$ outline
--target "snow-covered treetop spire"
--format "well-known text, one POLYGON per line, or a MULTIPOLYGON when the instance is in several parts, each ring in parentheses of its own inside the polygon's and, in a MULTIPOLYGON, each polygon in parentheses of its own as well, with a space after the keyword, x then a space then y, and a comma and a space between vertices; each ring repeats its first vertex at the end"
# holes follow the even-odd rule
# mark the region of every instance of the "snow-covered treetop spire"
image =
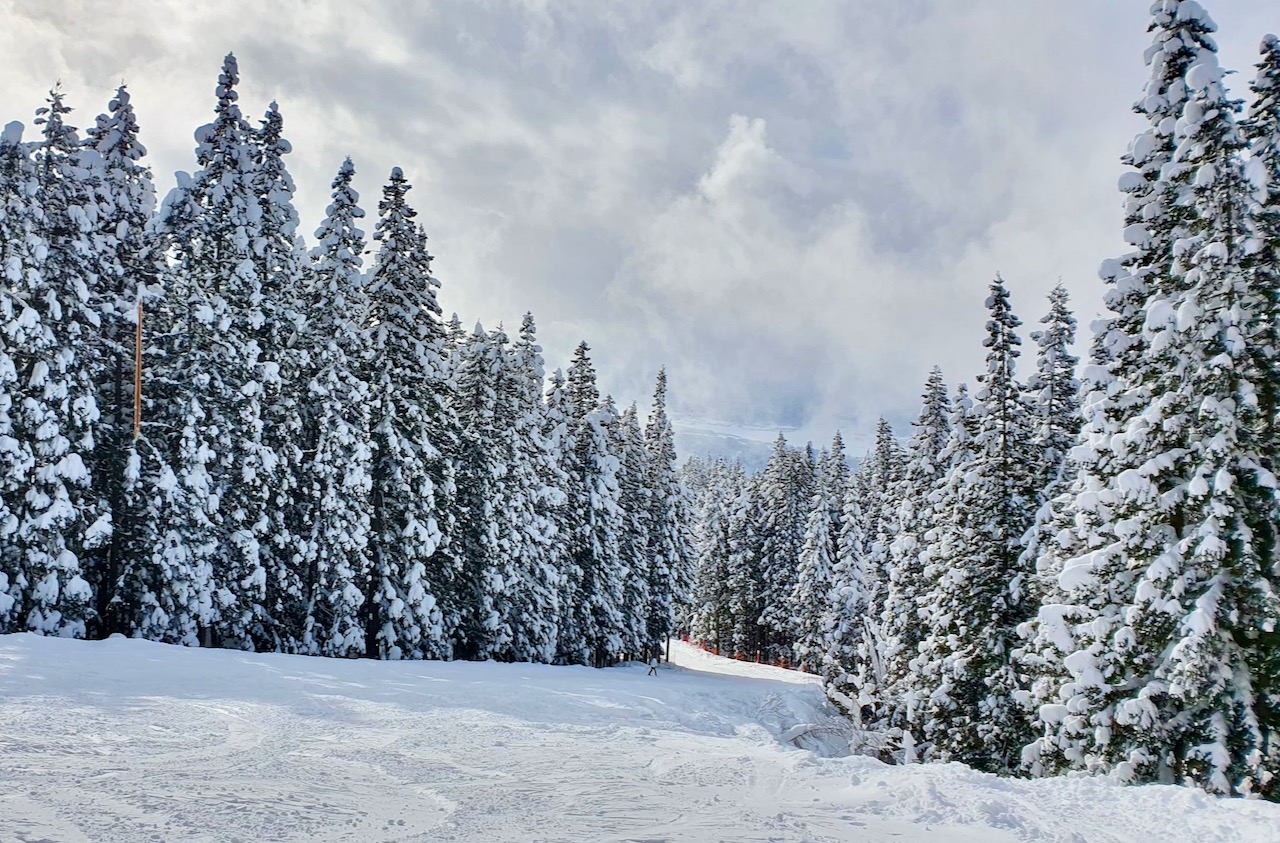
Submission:
POLYGON ((394 167, 383 190, 374 238, 380 244, 368 288, 375 309, 374 318, 380 345, 390 337, 414 342, 423 354, 431 347, 429 366, 433 369, 444 366, 438 355, 443 353, 447 336, 435 290, 440 284, 431 274, 430 266, 432 258, 427 249, 425 232, 413 221, 418 213, 406 202, 406 194, 411 188, 400 167, 394 167))
POLYGON ((139 130, 135 113, 126 86, 122 83, 109 103, 108 112, 98 116, 95 128, 88 130, 87 134, 91 140, 90 146, 105 160, 122 159, 136 162, 146 155, 147 150, 138 138, 139 130))
POLYGON ((326 210, 326 218, 316 230, 315 235, 319 244, 313 252, 313 257, 318 258, 329 248, 340 244, 348 246, 345 251, 336 254, 343 264, 354 268, 363 265, 363 240, 364 232, 357 227, 355 220, 364 218, 365 212, 358 206, 359 194, 352 186, 355 170, 351 157, 346 157, 331 185, 331 201, 326 210))
POLYGON ((272 101, 254 138, 256 192, 261 211, 263 240, 260 252, 263 265, 264 285, 273 288, 285 286, 287 277, 295 272, 294 266, 301 255, 296 242, 299 218, 292 201, 295 193, 294 181, 284 162, 284 156, 292 151, 291 145, 283 136, 283 119, 276 102, 272 101))
POLYGON ((676 457, 671 426, 666 407, 667 381, 665 366, 660 368, 656 379, 652 407, 645 431, 645 439, 649 443, 652 453, 669 463, 674 463, 676 457))
POLYGON ((580 422, 596 409, 599 403, 599 393, 596 381, 596 374, 589 355, 590 348, 586 341, 582 341, 575 350, 567 375, 567 388, 570 407, 574 420, 580 422))
POLYGON ((340 330, 366 327, 368 318, 368 299, 364 292, 361 269, 365 247, 364 232, 358 227, 358 221, 365 216, 358 204, 358 194, 351 185, 355 170, 350 157, 344 160, 332 184, 332 199, 326 210, 326 217, 315 233, 318 243, 311 253, 319 294, 312 296, 312 306, 323 306, 322 320, 332 320, 340 330))
POLYGON ((1077 322, 1069 306, 1069 293, 1061 282, 1049 293, 1050 310, 1040 321, 1044 328, 1031 334, 1032 339, 1038 343, 1037 372, 1029 379, 1027 387, 1037 403, 1037 443, 1043 451, 1051 469, 1056 469, 1074 442, 1079 426, 1079 382, 1074 374, 1079 359, 1069 351, 1074 342, 1077 322))
MULTIPOLYGON (((534 318, 532 312, 525 312, 522 318, 519 335, 522 341, 526 342, 531 346, 536 346, 536 327, 534 318)), ((541 351, 541 347, 536 347, 534 351, 541 351)))
POLYGON ((913 423, 914 431, 907 445, 908 474, 933 478, 940 471, 939 456, 945 448, 950 431, 951 406, 946 384, 941 367, 933 366, 925 384, 920 412, 913 423))
MULTIPOLYGON (((196 130, 195 137, 197 144, 197 161, 205 170, 206 179, 216 184, 224 169, 230 166, 230 158, 249 154, 245 146, 246 138, 252 133, 252 129, 244 119, 239 108, 236 87, 239 82, 238 68, 234 55, 229 53, 224 60, 216 89, 215 119, 213 123, 203 126, 196 130)), ((247 170, 247 161, 241 167, 247 170)))
POLYGON ((990 293, 985 303, 990 313, 987 325, 988 336, 983 340, 984 347, 988 349, 988 373, 978 379, 989 387, 998 378, 1008 383, 1013 381, 1012 363, 1021 353, 1017 350, 1022 341, 1015 331, 1022 323, 1011 310, 1008 291, 998 273, 990 288, 990 293))
POLYGON ((235 88, 239 83, 238 63, 233 53, 229 52, 224 58, 216 92, 219 101, 216 111, 220 116, 234 109, 238 118, 238 108, 235 104, 238 100, 238 93, 235 88))
POLYGON ((67 153, 77 148, 80 144, 76 129, 65 122, 65 117, 74 110, 64 103, 64 94, 59 83, 51 89, 46 101, 49 105, 37 109, 34 124, 43 127, 42 131, 43 141, 41 145, 46 152, 43 156, 43 169, 45 177, 49 175, 48 169, 55 166, 55 157, 46 153, 55 149, 59 153, 67 153))
POLYGON ((1187 99, 1186 72, 1205 53, 1217 52, 1211 34, 1217 27, 1195 0, 1157 0, 1151 7, 1152 42, 1143 56, 1151 71, 1142 97, 1134 106, 1134 111, 1145 118, 1148 126, 1135 137, 1121 161, 1135 169, 1122 175, 1118 186, 1125 197, 1125 240, 1135 251, 1103 263, 1099 275, 1111 286, 1104 299, 1114 318, 1099 323, 1100 332, 1094 343, 1094 362, 1134 361, 1142 357, 1142 322, 1148 297, 1165 286, 1163 280, 1172 243, 1172 211, 1176 201, 1162 169, 1174 159, 1174 128, 1187 99))

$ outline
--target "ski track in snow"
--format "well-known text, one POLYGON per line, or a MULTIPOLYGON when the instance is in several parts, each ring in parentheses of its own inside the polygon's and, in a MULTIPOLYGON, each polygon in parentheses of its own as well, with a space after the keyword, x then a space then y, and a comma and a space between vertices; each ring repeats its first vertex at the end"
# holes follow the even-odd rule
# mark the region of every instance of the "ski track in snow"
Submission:
MULTIPOLYGON (((827 757, 780 741, 809 723, 834 724, 813 676, 717 658, 679 643, 656 679, 641 664, 609 669, 473 663, 348 661, 188 649, 137 641, 85 642, 0 635, 0 841, 407 841, 933 841, 1062 841, 1066 843, 1280 841, 1280 805, 1214 798, 1194 790, 1170 787, 1126 788, 1091 777, 1030 781, 1003 780, 954 765, 888 766, 864 757, 827 757)), ((820 750, 840 740, 828 728, 798 740, 820 750)))

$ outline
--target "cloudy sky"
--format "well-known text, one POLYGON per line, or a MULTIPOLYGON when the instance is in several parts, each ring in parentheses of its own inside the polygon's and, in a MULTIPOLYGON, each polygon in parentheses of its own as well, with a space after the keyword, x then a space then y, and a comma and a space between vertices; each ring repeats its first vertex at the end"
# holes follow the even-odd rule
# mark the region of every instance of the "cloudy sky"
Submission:
MULTIPOLYGON (((949 381, 970 380, 981 364, 984 290, 996 271, 1004 276, 1028 331, 1045 309, 1044 295, 1061 277, 1085 326, 1100 308, 1099 261, 1121 251, 1117 159, 1141 123, 1129 110, 1145 82, 1146 4, 1143 0, 847 0, 843 2, 660 2, 221 0, 0 0, 0 121, 29 119, 53 81, 60 80, 85 127, 122 80, 130 87, 161 190, 194 164, 192 131, 211 118, 217 72, 226 51, 240 59, 242 109, 255 120, 274 98, 284 114, 304 231, 318 225, 333 174, 345 154, 354 157, 365 207, 372 213, 390 167, 403 166, 433 246, 444 308, 489 326, 534 311, 550 366, 562 365, 580 338, 591 342, 604 386, 622 402, 645 401, 658 366, 670 368, 673 409, 683 418, 798 430, 795 436, 826 440, 837 426, 861 446, 882 413, 904 433, 930 365, 942 364, 949 381)), ((1206 0, 1237 95, 1245 95, 1261 35, 1280 26, 1274 0, 1206 0)))

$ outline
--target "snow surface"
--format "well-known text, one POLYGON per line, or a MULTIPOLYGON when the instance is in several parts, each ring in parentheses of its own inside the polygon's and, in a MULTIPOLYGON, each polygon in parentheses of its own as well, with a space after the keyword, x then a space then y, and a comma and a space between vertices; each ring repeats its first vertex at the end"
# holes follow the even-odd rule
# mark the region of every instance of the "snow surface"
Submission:
POLYGON ((1126 788, 1103 779, 1004 780, 955 765, 890 766, 862 757, 822 757, 844 742, 812 676, 716 658, 679 643, 656 678, 640 664, 611 669, 453 662, 370 662, 188 649, 120 638, 95 643, 12 634, 0 642, 0 841, 391 841, 926 841, 1268 841, 1278 839, 1280 805, 1211 797, 1197 790, 1171 787, 1126 788))

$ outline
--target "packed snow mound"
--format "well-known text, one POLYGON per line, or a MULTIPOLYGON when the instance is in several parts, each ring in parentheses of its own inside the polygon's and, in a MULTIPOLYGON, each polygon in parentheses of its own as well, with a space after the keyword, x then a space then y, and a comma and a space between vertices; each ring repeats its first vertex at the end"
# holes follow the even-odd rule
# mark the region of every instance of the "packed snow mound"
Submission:
POLYGON ((89 643, 16 634, 0 641, 0 841, 266 840, 347 841, 1074 841, 1276 841, 1280 805, 1218 798, 1175 787, 1125 788, 1103 779, 1003 780, 956 765, 888 766, 867 758, 839 756, 843 738, 813 676, 718 658, 678 643, 655 678, 641 664, 609 669, 475 663, 349 661, 188 649, 123 639, 89 643))

